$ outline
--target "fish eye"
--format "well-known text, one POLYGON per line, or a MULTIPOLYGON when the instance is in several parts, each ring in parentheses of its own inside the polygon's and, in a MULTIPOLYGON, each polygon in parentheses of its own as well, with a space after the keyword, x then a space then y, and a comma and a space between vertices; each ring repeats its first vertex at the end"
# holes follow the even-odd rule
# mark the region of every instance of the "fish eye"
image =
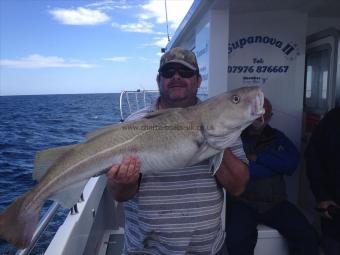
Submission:
POLYGON ((240 101, 240 97, 237 95, 233 95, 232 98, 232 102, 236 104, 238 104, 240 101))

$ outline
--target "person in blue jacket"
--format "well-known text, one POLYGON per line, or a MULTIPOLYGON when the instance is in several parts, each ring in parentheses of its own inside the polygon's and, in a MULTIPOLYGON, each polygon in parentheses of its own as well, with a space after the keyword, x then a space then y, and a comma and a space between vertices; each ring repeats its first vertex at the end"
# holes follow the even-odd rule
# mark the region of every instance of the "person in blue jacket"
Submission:
POLYGON ((258 236, 257 225, 262 224, 269 226, 278 230, 287 241, 290 254, 309 255, 319 254, 318 235, 312 226, 298 208, 287 200, 284 179, 284 175, 291 175, 296 169, 298 165, 300 156, 296 146, 280 131, 272 127, 268 124, 272 116, 272 105, 266 97, 264 103, 265 112, 264 116, 254 121, 241 135, 243 146, 249 161, 250 180, 245 192, 241 196, 237 197, 229 196, 229 201, 227 201, 227 212, 226 227, 227 237, 226 241, 229 255, 245 255, 254 254, 254 249, 256 245, 258 236))
POLYGON ((317 204, 317 209, 320 213, 321 219, 322 240, 324 255, 340 255, 340 166, 339 162, 340 156, 340 107, 336 107, 329 111, 319 123, 312 135, 305 151, 306 169, 307 176, 309 179, 312 191, 315 197, 317 204))

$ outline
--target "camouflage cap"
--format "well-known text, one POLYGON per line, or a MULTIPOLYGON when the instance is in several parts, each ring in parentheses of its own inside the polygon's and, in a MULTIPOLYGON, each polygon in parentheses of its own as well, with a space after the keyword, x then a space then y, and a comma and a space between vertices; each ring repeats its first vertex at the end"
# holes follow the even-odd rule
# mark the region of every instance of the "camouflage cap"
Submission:
POLYGON ((194 53, 192 51, 184 49, 179 47, 176 47, 171 49, 162 56, 160 60, 160 66, 158 70, 158 72, 162 70, 165 65, 172 63, 176 63, 181 64, 187 67, 192 70, 197 71, 199 70, 196 57, 194 53))

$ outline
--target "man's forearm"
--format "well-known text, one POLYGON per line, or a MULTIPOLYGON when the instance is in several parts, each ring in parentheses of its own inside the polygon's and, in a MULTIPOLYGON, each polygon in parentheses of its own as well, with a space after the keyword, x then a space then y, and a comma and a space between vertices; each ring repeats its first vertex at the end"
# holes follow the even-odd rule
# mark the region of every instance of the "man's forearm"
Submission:
POLYGON ((125 184, 117 183, 110 185, 108 185, 108 187, 114 199, 119 202, 123 202, 128 200, 134 197, 138 190, 138 182, 130 184, 125 184))
POLYGON ((216 173, 216 177, 219 182, 226 190, 233 195, 240 195, 244 191, 249 180, 249 173, 248 166, 234 155, 228 148, 224 152, 223 159, 220 167, 216 173))

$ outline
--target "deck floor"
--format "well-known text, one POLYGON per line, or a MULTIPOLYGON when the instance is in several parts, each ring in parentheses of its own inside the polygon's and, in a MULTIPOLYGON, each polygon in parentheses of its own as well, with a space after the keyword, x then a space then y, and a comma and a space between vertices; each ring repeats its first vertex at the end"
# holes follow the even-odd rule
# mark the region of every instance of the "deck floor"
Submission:
POLYGON ((117 230, 107 230, 103 237, 101 247, 99 253, 98 251, 98 255, 121 255, 123 249, 124 241, 124 230, 121 228, 117 230))

